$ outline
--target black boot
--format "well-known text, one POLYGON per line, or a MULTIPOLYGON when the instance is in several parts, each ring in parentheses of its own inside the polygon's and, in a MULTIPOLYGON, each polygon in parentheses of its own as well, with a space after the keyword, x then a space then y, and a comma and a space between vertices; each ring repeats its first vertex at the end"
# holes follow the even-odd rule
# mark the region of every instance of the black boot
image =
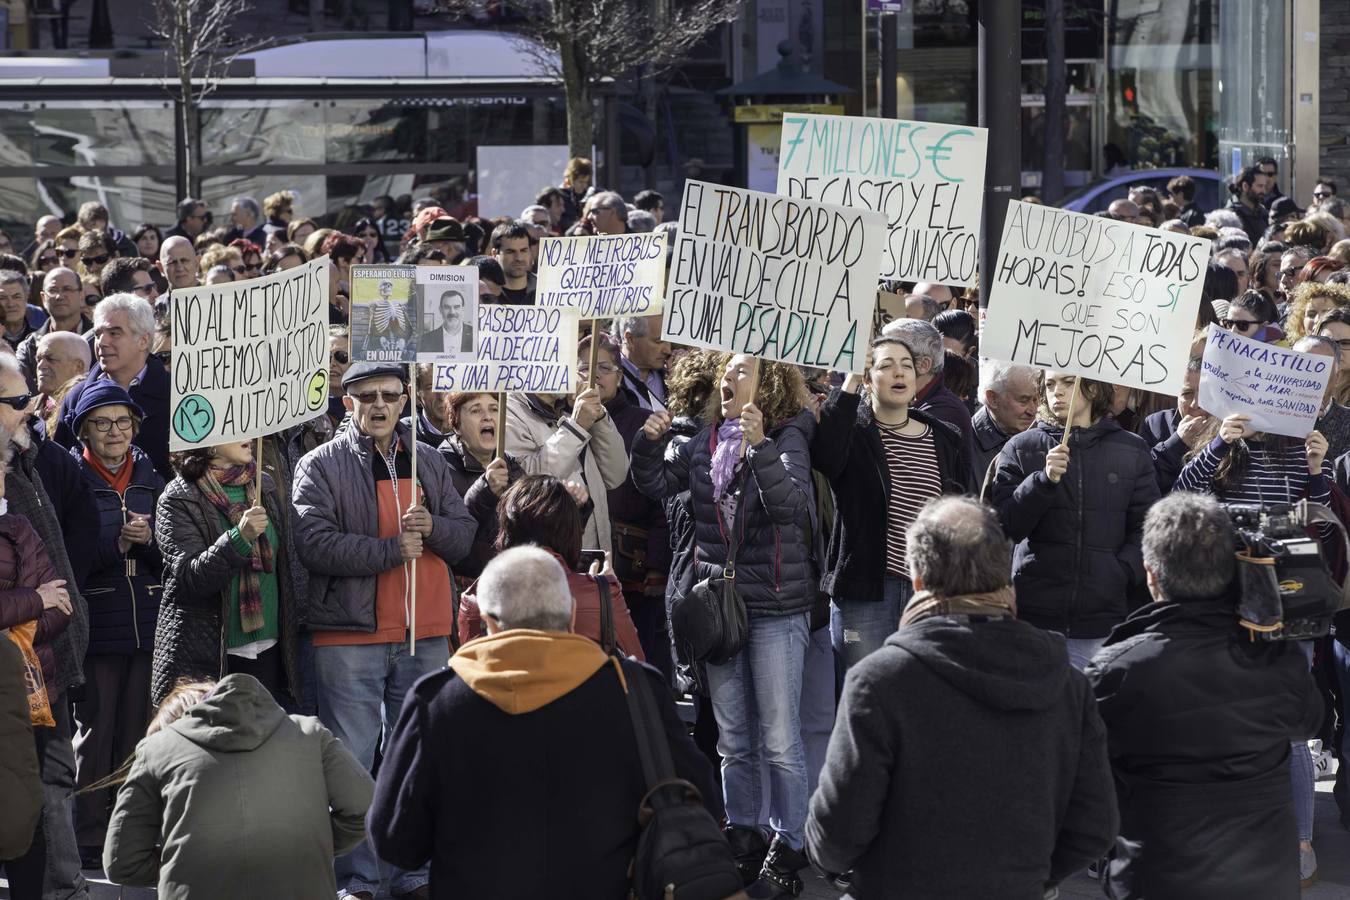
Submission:
POLYGON ((742 826, 729 825, 724 829, 724 834, 731 848, 744 885, 748 886, 754 882, 758 876, 768 851, 768 845, 758 828, 742 826))
POLYGON ((810 865, 803 851, 791 849, 779 835, 775 835, 757 879, 747 892, 751 900, 781 900, 781 898, 796 897, 802 893, 804 885, 796 873, 810 865))

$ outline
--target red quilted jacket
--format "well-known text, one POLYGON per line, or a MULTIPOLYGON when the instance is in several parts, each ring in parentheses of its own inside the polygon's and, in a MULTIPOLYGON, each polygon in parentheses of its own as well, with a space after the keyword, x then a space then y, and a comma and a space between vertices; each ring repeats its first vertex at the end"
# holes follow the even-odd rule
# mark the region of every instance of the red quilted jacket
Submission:
POLYGON ((42 600, 37 590, 40 585, 58 577, 39 537, 26 518, 17 514, 0 515, 0 630, 34 620, 38 622, 33 645, 39 659, 50 699, 54 702, 60 691, 53 678, 55 663, 52 642, 67 626, 70 617, 56 608, 44 610, 42 600))

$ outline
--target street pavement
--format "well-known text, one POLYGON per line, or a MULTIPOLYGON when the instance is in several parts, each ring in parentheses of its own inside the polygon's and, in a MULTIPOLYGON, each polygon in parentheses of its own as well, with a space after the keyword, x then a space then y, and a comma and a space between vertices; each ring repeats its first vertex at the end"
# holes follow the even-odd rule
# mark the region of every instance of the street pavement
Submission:
MULTIPOLYGON (((1313 843, 1319 858, 1319 878, 1315 884, 1302 892, 1302 900, 1350 900, 1350 832, 1339 823, 1335 804, 1331 794, 1332 780, 1322 780, 1317 785, 1315 838, 1313 843)), ((120 888, 103 880, 90 880, 90 897, 94 900, 154 900, 155 890, 140 888, 120 888)), ((1083 873, 1061 884, 1060 900, 1074 900, 1103 897, 1100 888, 1083 873)), ((802 897, 811 900, 838 900, 840 894, 818 877, 806 872, 806 889, 802 897)), ((9 898, 8 886, 0 886, 0 900, 9 898)), ((94 876, 94 872, 87 872, 86 877, 94 876)), ((7 885, 1 878, 0 885, 7 885)))

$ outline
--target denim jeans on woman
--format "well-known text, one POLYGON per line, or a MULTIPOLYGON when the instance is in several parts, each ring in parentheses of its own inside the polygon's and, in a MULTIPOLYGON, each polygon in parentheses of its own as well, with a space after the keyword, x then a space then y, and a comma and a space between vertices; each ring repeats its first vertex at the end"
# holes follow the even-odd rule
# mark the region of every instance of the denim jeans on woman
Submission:
MULTIPOLYGON (((1300 841, 1312 841, 1314 828, 1316 777, 1312 756, 1306 741, 1293 741, 1291 745, 1290 766, 1294 805, 1300 841)), ((1305 654, 1311 668, 1313 656, 1313 641, 1299 641, 1299 645, 1305 654)))
POLYGON ((830 629, 833 647, 842 664, 841 680, 845 671, 882 645, 898 628, 900 618, 914 591, 910 579, 888 575, 884 577, 880 598, 864 598, 836 599, 831 605, 830 629))
POLYGON ((804 825, 807 813, 808 785, 800 716, 803 669, 808 643, 809 613, 778 617, 754 617, 749 620, 750 634, 747 646, 727 664, 707 666, 710 697, 719 729, 718 751, 722 758, 723 794, 729 823, 756 828, 765 791, 761 776, 761 761, 768 764, 770 826, 795 850, 804 846, 804 825))

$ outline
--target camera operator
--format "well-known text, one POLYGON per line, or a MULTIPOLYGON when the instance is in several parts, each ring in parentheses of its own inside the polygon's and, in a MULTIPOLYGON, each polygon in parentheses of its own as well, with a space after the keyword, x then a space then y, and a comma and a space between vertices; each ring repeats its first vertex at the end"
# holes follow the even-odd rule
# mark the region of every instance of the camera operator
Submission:
MULTIPOLYGON (((1192 456, 1178 476, 1174 490, 1214 494, 1222 503, 1256 505, 1264 509, 1295 504, 1300 499, 1331 506, 1332 466, 1327 460, 1328 441, 1319 431, 1313 430, 1302 442, 1278 435, 1263 435, 1254 431, 1246 414, 1234 414, 1223 419, 1216 437, 1192 456)), ((1302 880, 1309 884, 1316 877, 1316 857, 1311 844, 1313 834, 1315 778, 1312 760, 1306 742, 1295 742, 1291 759, 1293 785, 1301 851, 1302 880)), ((1307 663, 1311 667, 1313 643, 1300 641, 1307 663)), ((1318 524, 1319 534, 1327 536, 1330 526, 1318 524)))
POLYGON ((1322 714, 1321 702, 1300 646, 1284 641, 1251 641, 1238 621, 1234 530, 1224 509, 1211 498, 1178 491, 1152 506, 1145 520, 1142 549, 1148 587, 1155 602, 1137 610, 1115 630, 1087 669, 1108 733, 1108 745, 1121 805, 1121 830, 1103 877, 1111 898, 1168 897, 1223 897, 1298 898, 1301 862, 1294 840, 1298 827, 1289 788, 1290 744, 1297 748, 1316 729, 1322 714))

